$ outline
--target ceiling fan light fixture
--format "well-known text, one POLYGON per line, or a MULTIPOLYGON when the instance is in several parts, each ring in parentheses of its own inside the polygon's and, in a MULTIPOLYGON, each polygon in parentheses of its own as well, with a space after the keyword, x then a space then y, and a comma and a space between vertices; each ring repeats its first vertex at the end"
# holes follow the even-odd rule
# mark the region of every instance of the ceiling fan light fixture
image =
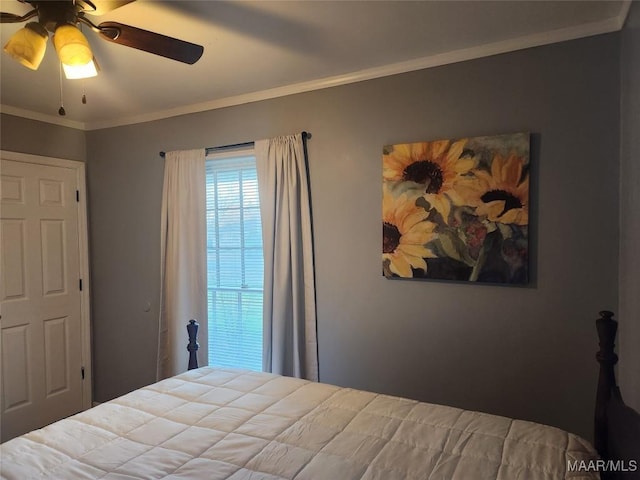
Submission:
POLYGON ((62 64, 66 79, 81 79, 94 77, 98 75, 99 67, 95 58, 83 65, 70 65, 62 64))
POLYGON ((29 22, 12 36, 4 47, 4 51, 17 61, 24 66, 33 70, 37 70, 44 56, 46 49, 46 43, 48 38, 48 34, 45 28, 37 22, 29 22))
POLYGON ((82 32, 76 26, 69 24, 63 24, 56 28, 53 38, 54 45, 59 58, 63 65, 74 66, 85 65, 92 61, 93 55, 88 41, 82 32))

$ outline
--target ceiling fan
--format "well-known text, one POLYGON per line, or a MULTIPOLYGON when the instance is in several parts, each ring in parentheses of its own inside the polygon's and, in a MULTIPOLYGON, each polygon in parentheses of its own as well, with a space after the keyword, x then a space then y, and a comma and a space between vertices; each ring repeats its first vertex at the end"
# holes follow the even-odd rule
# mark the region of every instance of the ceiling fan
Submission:
POLYGON ((87 16, 99 16, 136 0, 62 0, 58 1, 40 0, 17 0, 31 5, 33 9, 22 16, 4 12, 0 12, 0 23, 21 23, 37 17, 37 21, 29 22, 11 37, 4 50, 20 63, 34 70, 38 68, 43 58, 49 33, 53 33, 53 43, 63 66, 80 66, 94 62, 93 55, 88 42, 78 27, 79 23, 88 26, 104 40, 151 53, 188 64, 193 64, 199 60, 203 53, 204 48, 199 45, 121 23, 108 21, 96 24, 87 16))

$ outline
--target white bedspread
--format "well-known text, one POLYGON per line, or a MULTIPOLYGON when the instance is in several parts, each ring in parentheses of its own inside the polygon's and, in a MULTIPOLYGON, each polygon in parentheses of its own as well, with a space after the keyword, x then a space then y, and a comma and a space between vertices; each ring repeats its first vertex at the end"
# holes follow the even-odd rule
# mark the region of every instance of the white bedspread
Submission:
POLYGON ((567 472, 567 463, 596 458, 592 447, 583 439, 558 429, 528 422, 268 374, 204 367, 141 389, 87 411, 10 441, 0 446, 1 478, 24 480, 32 478, 127 480, 161 478, 184 479, 258 479, 335 480, 490 479, 513 480, 529 479, 600 478, 594 473, 567 472))

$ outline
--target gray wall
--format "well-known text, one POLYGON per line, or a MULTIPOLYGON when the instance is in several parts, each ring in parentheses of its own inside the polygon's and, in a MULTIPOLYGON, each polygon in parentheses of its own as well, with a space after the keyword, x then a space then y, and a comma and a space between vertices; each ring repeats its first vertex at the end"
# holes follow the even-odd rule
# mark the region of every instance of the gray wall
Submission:
POLYGON ((594 321, 600 309, 617 309, 618 279, 619 89, 619 34, 611 34, 271 100, 143 124, 87 132, 91 225, 95 374, 95 400, 103 401, 154 380, 159 288, 159 221, 163 163, 157 151, 228 144, 306 130, 314 135, 308 142, 316 261, 320 374, 323 381, 554 424, 590 438, 596 378, 594 321), (387 144, 444 138, 532 131, 533 135, 532 214, 533 283, 525 288, 419 281, 389 281, 381 276, 381 148, 387 144), (151 312, 142 311, 149 300, 151 312))
POLYGON ((86 147, 85 132, 72 128, 37 121, 7 114, 0 114, 0 148, 4 150, 81 161, 86 161, 86 147))
POLYGON ((621 138, 620 229, 621 233, 620 252, 620 311, 619 320, 620 366, 619 370, 621 387, 625 401, 640 412, 640 297, 638 293, 640 286, 640 253, 637 248, 640 243, 640 146, 640 59, 640 4, 633 2, 622 35, 622 45, 621 138))

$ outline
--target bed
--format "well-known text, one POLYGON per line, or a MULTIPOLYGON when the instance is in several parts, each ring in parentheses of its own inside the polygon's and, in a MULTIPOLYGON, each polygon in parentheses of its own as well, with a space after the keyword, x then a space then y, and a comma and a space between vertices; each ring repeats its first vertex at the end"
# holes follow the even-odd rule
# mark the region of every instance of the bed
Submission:
MULTIPOLYGON (((160 478, 183 479, 253 479, 339 480, 360 479, 401 480, 424 479, 590 479, 601 478, 593 467, 599 456, 590 443, 564 430, 529 422, 270 374, 223 368, 201 367, 192 362, 190 371, 138 390, 0 445, 0 471, 2 478, 23 480, 30 478, 130 480, 160 478)), ((606 376, 613 373, 613 356, 602 353, 602 341, 598 359, 606 376)), ((607 425, 609 410, 598 411, 597 426, 609 436, 616 436, 607 425)), ((609 380, 601 376, 598 398, 604 398, 609 380)), ((192 336, 189 348, 193 362, 197 345, 192 336)))

